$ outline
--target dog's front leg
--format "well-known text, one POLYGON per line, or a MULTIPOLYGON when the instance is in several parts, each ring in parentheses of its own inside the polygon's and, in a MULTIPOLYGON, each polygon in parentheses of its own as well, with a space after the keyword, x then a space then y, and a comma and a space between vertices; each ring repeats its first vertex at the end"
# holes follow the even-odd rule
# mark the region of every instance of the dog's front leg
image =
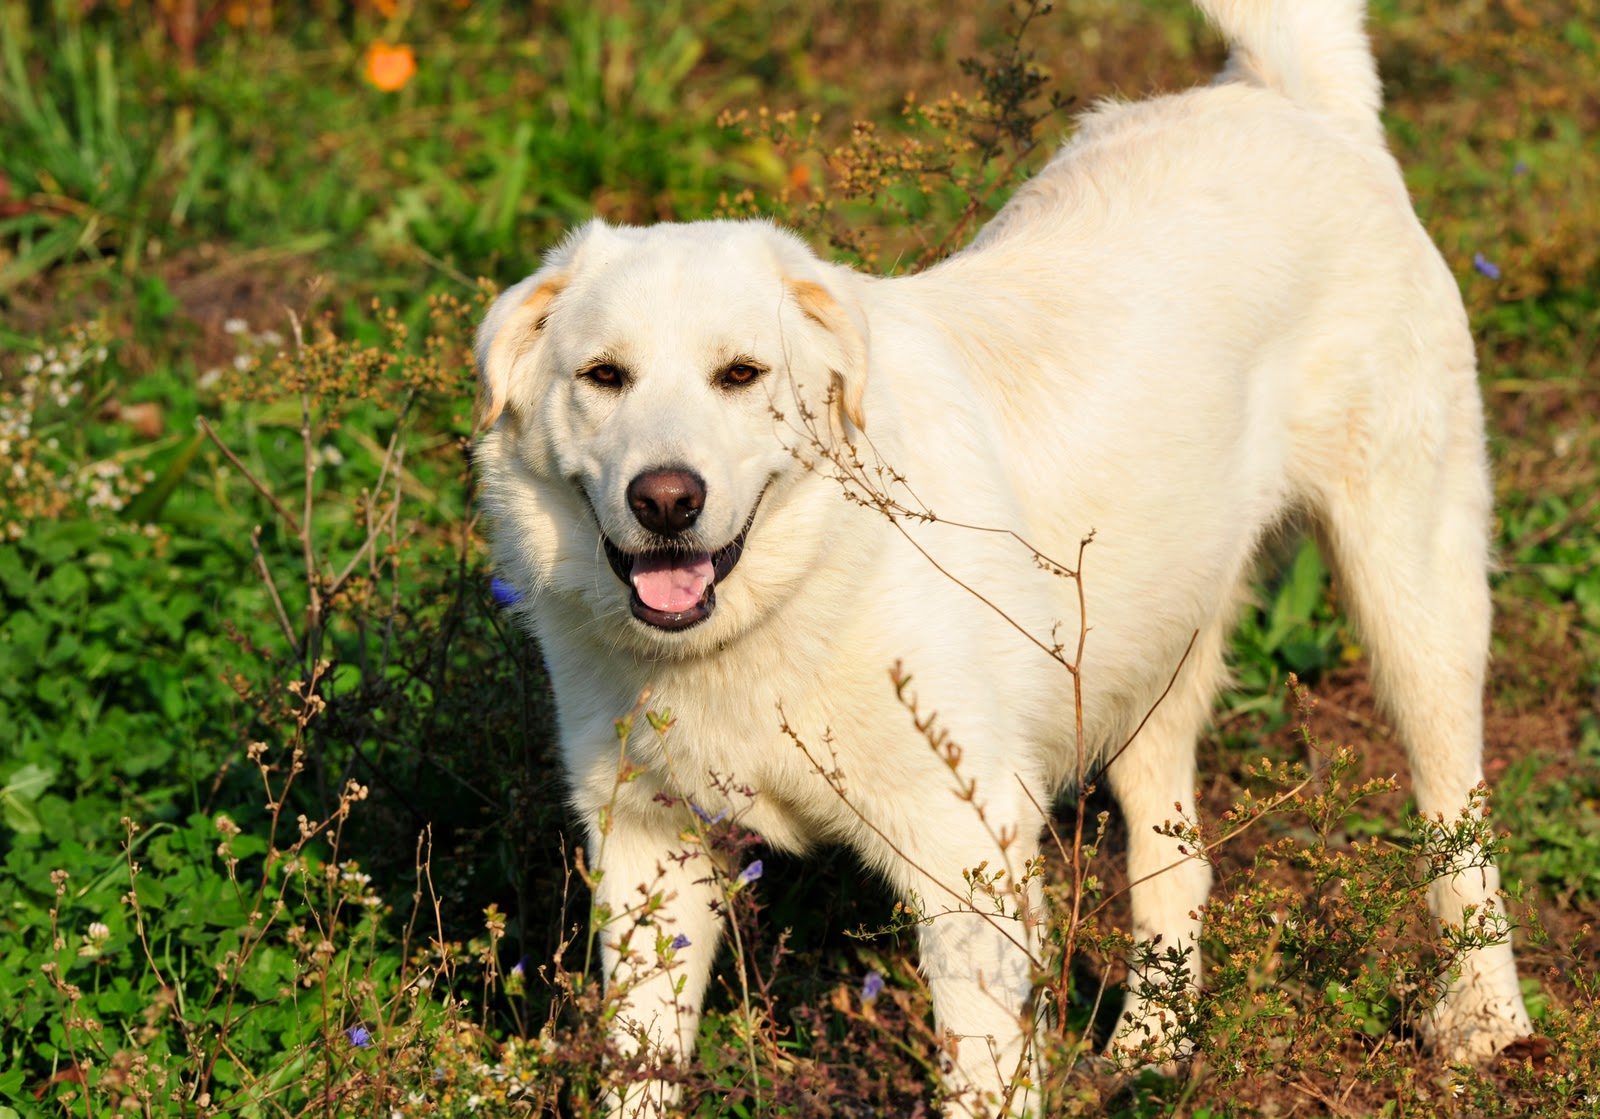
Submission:
POLYGON ((599 941, 608 1000, 618 1007, 611 1026, 612 1039, 625 1055, 644 1054, 643 1078, 620 1073, 606 1095, 610 1111, 627 1119, 657 1115, 678 1097, 677 1086, 658 1074, 693 1052, 700 1010, 724 924, 711 867, 697 847, 684 842, 678 820, 669 810, 608 813, 609 825, 602 830, 598 814, 590 829, 595 933, 599 941))
POLYGON ((926 813, 919 828, 892 855, 893 878, 923 920, 919 932, 920 963, 933 1001, 936 1022, 949 1044, 945 1073, 947 1119, 1029 1113, 1038 1103, 1029 1086, 1034 1076, 1030 1003, 1040 901, 1037 881, 1029 877, 1037 850, 1038 815, 1024 812, 1025 826, 992 826, 977 820, 959 822, 942 813, 926 813), (1002 834, 1009 837, 1003 851, 995 838, 1002 834))

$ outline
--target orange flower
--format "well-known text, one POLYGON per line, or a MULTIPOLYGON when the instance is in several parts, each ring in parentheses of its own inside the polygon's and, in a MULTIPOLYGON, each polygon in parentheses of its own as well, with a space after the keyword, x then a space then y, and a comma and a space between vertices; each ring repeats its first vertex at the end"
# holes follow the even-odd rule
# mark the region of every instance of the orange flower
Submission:
POLYGON ((365 65, 365 78, 378 89, 388 92, 398 91, 406 85, 416 72, 416 62, 412 48, 405 45, 391 46, 380 39, 374 42, 367 51, 365 65))

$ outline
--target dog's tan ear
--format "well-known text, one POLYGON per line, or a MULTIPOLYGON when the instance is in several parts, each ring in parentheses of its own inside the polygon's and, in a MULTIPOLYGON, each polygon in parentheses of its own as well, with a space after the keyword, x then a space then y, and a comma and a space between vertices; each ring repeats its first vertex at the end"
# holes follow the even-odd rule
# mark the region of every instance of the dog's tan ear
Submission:
POLYGON ((503 293, 491 307, 477 333, 476 348, 480 391, 476 431, 481 433, 492 428, 506 407, 513 369, 517 361, 538 339, 552 302, 566 284, 564 276, 535 274, 503 293))
POLYGON ((789 279, 787 285, 802 312, 831 335, 837 347, 837 360, 832 363, 833 395, 836 422, 841 426, 845 419, 859 431, 866 431, 863 407, 868 361, 867 324, 859 309, 842 303, 824 286, 813 281, 789 279))

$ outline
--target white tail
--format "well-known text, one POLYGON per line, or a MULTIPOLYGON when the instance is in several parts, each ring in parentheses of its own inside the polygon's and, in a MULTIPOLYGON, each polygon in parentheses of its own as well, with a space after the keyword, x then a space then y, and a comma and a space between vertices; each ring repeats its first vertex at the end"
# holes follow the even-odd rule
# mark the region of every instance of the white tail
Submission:
POLYGON ((1377 114, 1381 105, 1381 90, 1375 64, 1364 29, 1365 0, 1196 0, 1197 5, 1232 44, 1232 55, 1223 79, 1239 80, 1275 90, 1297 104, 1326 113, 1345 122, 1366 135, 1383 136, 1377 114))

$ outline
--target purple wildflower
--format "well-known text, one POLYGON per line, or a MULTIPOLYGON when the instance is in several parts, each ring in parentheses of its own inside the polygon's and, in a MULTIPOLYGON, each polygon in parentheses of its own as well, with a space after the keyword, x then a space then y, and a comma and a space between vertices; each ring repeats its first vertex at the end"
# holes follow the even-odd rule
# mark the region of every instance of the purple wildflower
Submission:
POLYGON ((875 968, 866 975, 861 991, 861 998, 864 1003, 870 1003, 880 995, 885 985, 883 977, 875 968))
POLYGON ((527 957, 523 957, 514 964, 511 970, 512 975, 519 978, 524 977, 526 973, 526 969, 527 957))
POLYGON ((736 879, 736 886, 745 886, 759 879, 763 872, 763 862, 758 859, 751 863, 739 873, 736 879))
POLYGON ((1502 272, 1498 265, 1487 258, 1480 252, 1474 254, 1473 267, 1481 274, 1492 280, 1497 280, 1501 278, 1502 272))
POLYGON ((712 826, 722 821, 727 815, 727 809, 718 812, 714 817, 710 815, 704 810, 691 802, 690 807, 692 811, 701 821, 706 826, 712 826))
POLYGON ((353 1046, 363 1048, 372 1046, 372 1034, 365 1028, 357 1024, 343 1032, 353 1046))
POLYGON ((1528 164, 1522 160, 1518 160, 1512 169, 1515 176, 1520 176, 1524 175, 1528 172, 1529 168, 1528 164))
POLYGON ((513 587, 496 575, 491 579, 490 590, 495 602, 502 607, 508 607, 514 605, 522 600, 522 595, 513 587))
POLYGON ((679 934, 669 943, 669 948, 675 951, 679 951, 690 946, 692 942, 685 934, 679 934))

